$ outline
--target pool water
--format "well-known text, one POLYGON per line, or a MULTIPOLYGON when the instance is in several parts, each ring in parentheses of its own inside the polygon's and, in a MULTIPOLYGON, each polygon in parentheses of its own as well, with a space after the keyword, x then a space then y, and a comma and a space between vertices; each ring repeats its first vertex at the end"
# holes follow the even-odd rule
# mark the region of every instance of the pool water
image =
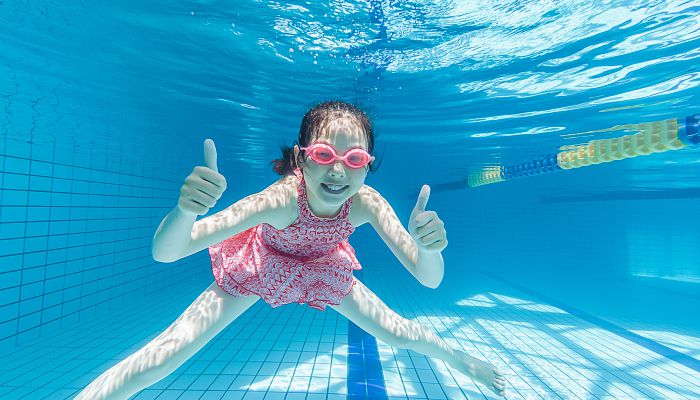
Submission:
MULTIPOLYGON (((379 300, 400 316, 430 329, 449 345, 495 365, 507 379, 506 399, 700 399, 700 216, 700 137, 697 133, 700 93, 700 7, 694 1, 562 1, 400 2, 387 0, 315 2, 209 1, 29 2, 0 0, 0 354, 0 399, 71 399, 96 378, 158 337, 214 282, 207 250, 168 264, 153 260, 152 239, 163 218, 176 206, 182 183, 195 166, 203 165, 203 140, 215 140, 219 172, 227 178, 227 190, 207 215, 213 214, 279 180, 270 163, 297 139, 302 115, 316 103, 337 98, 358 105, 372 119, 378 168, 364 182, 382 194, 406 229, 422 185, 432 188, 427 207, 443 221, 449 243, 443 252, 444 278, 436 289, 420 284, 370 224, 361 225, 349 239, 363 268, 354 274, 379 300)), ((494 399, 500 397, 442 359, 377 339, 332 307, 322 311, 297 303, 274 308, 259 300, 166 377, 133 394, 132 399, 494 399)))

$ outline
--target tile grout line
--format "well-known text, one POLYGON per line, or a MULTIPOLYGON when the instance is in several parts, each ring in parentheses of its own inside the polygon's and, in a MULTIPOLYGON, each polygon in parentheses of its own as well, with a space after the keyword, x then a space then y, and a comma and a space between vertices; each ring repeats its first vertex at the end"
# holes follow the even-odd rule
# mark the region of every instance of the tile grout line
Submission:
MULTIPOLYGON (((356 325, 352 321, 348 320, 348 359, 347 392, 348 398, 353 399, 364 398, 368 397, 376 400, 388 398, 383 373, 383 369, 379 358, 379 354, 376 339, 356 325), (353 381, 353 378, 360 378, 361 382, 353 381)), ((359 280, 363 277, 361 270, 358 270, 354 273, 359 280)))

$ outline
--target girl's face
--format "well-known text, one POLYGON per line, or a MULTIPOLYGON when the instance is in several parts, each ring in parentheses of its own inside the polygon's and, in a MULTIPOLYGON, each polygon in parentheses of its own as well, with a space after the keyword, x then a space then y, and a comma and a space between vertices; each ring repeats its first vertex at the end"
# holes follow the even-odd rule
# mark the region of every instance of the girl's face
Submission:
MULTIPOLYGON (((338 211, 340 206, 357 192, 364 184, 368 169, 368 165, 361 168, 349 168, 342 160, 336 160, 330 164, 318 164, 306 154, 300 167, 303 173, 310 205, 315 214, 322 217, 335 215, 338 211), (342 185, 346 187, 339 193, 331 193, 323 184, 342 185)), ((352 148, 361 148, 368 152, 368 145, 361 128, 356 122, 346 118, 334 118, 328 125, 323 127, 316 138, 309 144, 322 143, 332 146, 338 155, 343 155, 352 148)), ((299 147, 295 145, 294 150, 295 156, 299 154, 299 147)))

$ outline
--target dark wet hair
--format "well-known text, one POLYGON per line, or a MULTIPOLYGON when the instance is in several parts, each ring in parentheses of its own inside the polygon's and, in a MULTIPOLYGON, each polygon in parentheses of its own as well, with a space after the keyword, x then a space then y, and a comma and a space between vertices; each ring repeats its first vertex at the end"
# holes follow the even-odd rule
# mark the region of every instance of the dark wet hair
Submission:
MULTIPOLYGON (((298 159, 294 160, 294 144, 304 147, 308 146, 318 134, 324 126, 327 126, 329 122, 335 118, 348 115, 354 118, 355 122, 361 127, 368 144, 367 152, 373 156, 374 142, 374 134, 369 117, 358 107, 347 102, 334 100, 335 101, 326 101, 316 105, 306 112, 302 120, 299 132, 299 138, 291 147, 282 145, 280 146, 282 153, 281 159, 277 159, 272 161, 274 171, 283 176, 290 174, 301 163, 305 154, 304 150, 300 150, 298 159)), ((365 168, 369 168, 369 172, 376 172, 378 157, 373 162, 369 163, 365 168)))

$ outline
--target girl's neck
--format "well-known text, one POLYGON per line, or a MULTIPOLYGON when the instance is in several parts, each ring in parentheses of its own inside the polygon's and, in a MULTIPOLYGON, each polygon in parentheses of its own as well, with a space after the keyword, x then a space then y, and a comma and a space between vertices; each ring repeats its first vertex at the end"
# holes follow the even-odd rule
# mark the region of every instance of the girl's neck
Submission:
MULTIPOLYGON (((314 197, 314 194, 309 191, 307 186, 305 188, 306 196, 308 205, 313 214, 318 217, 323 218, 335 218, 339 214, 342 209, 342 205, 340 206, 332 206, 319 207, 317 203, 319 203, 318 199, 314 197)), ((305 186, 307 184, 304 182, 305 186)))

